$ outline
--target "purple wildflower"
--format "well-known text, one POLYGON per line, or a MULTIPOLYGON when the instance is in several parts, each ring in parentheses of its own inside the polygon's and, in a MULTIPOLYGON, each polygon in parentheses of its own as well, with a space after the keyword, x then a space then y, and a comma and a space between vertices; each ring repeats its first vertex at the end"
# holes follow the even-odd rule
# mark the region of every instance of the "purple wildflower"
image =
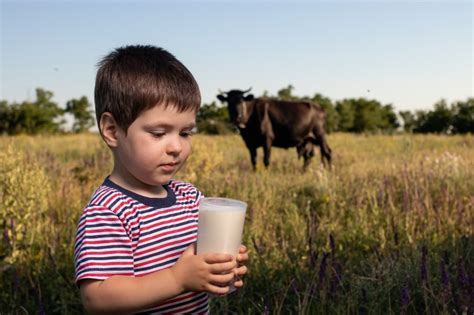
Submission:
POLYGON ((406 284, 401 288, 400 293, 400 312, 401 314, 405 314, 407 313, 407 309, 410 302, 410 298, 409 289, 407 284, 406 284))
POLYGON ((470 292, 469 288, 470 284, 469 277, 466 272, 465 268, 464 263, 461 259, 458 264, 458 280, 459 292, 460 302, 463 312, 466 311, 469 306, 471 297, 469 296, 473 293, 468 293, 470 292))

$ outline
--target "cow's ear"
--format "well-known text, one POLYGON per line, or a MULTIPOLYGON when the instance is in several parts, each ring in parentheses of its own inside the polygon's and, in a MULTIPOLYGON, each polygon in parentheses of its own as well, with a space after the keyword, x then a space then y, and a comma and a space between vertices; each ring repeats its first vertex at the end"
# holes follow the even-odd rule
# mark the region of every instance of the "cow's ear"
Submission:
POLYGON ((217 98, 222 102, 224 102, 228 99, 226 97, 221 94, 217 95, 217 98))
POLYGON ((254 99, 254 95, 253 94, 249 94, 245 96, 244 99, 246 101, 252 101, 254 99))

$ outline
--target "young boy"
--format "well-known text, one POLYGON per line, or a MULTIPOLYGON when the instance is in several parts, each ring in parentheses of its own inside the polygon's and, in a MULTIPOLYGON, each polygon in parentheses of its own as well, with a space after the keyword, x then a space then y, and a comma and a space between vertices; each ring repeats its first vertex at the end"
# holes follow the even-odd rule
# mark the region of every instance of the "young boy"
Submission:
MULTIPOLYGON (((208 313, 208 293, 226 294, 233 279, 245 274, 247 269, 243 264, 248 258, 247 250, 242 245, 238 257, 217 253, 195 255, 195 243, 197 236, 198 206, 201 194, 195 187, 188 183, 172 180, 191 153, 191 137, 201 100, 198 86, 190 71, 166 50, 151 46, 127 46, 115 50, 104 58, 100 64, 96 79, 95 93, 96 115, 101 136, 113 153, 114 165, 111 173, 94 193, 80 218, 76 235, 75 258, 76 281, 80 288, 82 302, 87 310, 94 313, 208 313)), ((240 279, 233 284, 238 288, 244 284, 240 279)))

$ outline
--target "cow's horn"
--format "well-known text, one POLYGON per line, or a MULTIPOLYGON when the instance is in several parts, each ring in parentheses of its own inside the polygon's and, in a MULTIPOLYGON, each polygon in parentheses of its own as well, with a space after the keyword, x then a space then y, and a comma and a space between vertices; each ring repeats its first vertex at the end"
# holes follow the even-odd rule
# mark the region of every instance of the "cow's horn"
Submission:
POLYGON ((243 91, 243 94, 247 93, 251 91, 252 87, 251 87, 247 90, 243 91))

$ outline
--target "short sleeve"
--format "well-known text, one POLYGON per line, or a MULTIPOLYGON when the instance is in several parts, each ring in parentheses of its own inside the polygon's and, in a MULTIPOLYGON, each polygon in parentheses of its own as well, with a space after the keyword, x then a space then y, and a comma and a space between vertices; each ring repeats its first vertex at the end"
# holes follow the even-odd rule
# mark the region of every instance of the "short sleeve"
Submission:
POLYGON ((76 283, 84 279, 91 279, 104 280, 114 275, 134 276, 132 243, 122 223, 115 213, 108 209, 102 206, 88 206, 83 212, 80 218, 77 229, 74 252, 75 272, 75 277, 76 283))

